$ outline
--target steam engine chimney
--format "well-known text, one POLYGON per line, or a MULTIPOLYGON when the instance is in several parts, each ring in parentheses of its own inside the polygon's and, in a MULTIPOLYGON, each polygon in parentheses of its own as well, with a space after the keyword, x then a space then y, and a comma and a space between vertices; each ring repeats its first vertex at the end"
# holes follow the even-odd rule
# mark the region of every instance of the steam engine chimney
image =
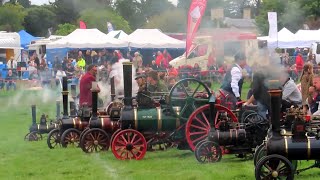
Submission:
POLYGON ((114 76, 110 79, 111 89, 111 101, 114 101, 115 99, 115 87, 114 76))
POLYGON ((92 120, 97 119, 98 115, 97 110, 98 112, 97 106, 98 108, 98 90, 97 86, 98 88, 97 82, 92 82, 92 89, 91 87, 92 95, 92 116, 91 118, 92 120))
POLYGON ((36 125, 36 105, 32 105, 31 107, 32 111, 32 125, 36 125))
POLYGON ((60 119, 60 102, 58 99, 56 102, 56 119, 60 119))
POLYGON ((269 92, 271 96, 271 116, 272 132, 275 134, 280 134, 280 118, 281 100, 281 90, 277 89, 270 89, 269 92))
POLYGON ((124 86, 124 104, 127 108, 128 107, 132 105, 132 62, 123 62, 123 68, 124 86))
POLYGON ((251 19, 251 8, 249 7, 247 7, 243 9, 243 19, 251 19))
POLYGON ((63 85, 62 91, 63 99, 63 118, 68 118, 68 86, 67 77, 63 77, 62 85, 63 85))

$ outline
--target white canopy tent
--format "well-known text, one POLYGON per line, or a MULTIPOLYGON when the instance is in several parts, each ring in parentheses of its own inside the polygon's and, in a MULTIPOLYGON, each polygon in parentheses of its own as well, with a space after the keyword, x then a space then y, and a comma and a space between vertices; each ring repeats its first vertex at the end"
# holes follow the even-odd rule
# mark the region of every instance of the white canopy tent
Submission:
POLYGON ((320 40, 320 30, 300 30, 298 31, 294 34, 284 27, 283 29, 278 32, 278 39, 271 39, 267 36, 259 37, 256 39, 263 40, 267 40, 268 42, 268 47, 271 48, 278 48, 276 47, 283 48, 293 48, 297 47, 301 48, 308 47, 314 42, 319 42, 320 40))
POLYGON ((110 32, 106 35, 109 37, 110 37, 122 40, 123 39, 127 38, 128 36, 128 34, 121 30, 115 30, 110 32))
POLYGON ((173 38, 163 33, 158 29, 137 29, 126 38, 122 40, 124 40, 128 42, 128 46, 134 48, 185 48, 185 41, 181 41, 173 38))
POLYGON ((66 48, 120 48, 127 47, 127 43, 124 41, 110 37, 103 33, 97 29, 77 29, 68 35, 58 40, 51 43, 47 44, 47 49, 66 48))

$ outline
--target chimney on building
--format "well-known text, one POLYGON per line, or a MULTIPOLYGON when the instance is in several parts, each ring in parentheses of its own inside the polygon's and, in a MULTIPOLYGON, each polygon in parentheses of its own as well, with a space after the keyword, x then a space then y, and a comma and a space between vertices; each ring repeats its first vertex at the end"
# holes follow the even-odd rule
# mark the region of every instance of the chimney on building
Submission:
POLYGON ((251 8, 249 7, 245 7, 243 10, 243 19, 251 19, 251 8))
POLYGON ((223 19, 224 17, 224 9, 222 8, 213 8, 215 9, 211 9, 211 20, 219 19, 223 19))

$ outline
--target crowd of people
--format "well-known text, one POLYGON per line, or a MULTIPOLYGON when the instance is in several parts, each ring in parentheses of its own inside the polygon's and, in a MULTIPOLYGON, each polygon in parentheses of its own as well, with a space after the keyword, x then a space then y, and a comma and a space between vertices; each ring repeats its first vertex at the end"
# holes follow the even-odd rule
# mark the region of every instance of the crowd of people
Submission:
MULTIPOLYGON (((76 51, 69 53, 69 57, 62 60, 55 56, 51 72, 44 56, 39 59, 38 54, 34 53, 29 57, 28 63, 29 79, 38 81, 43 85, 49 84, 52 78, 55 80, 57 86, 61 85, 62 77, 68 77, 72 83, 78 84, 80 79, 80 92, 84 92, 89 93, 88 89, 81 85, 81 80, 88 84, 87 76, 91 81, 98 80, 108 80, 113 64, 117 62, 121 59, 129 59, 132 63, 137 75, 136 80, 139 87, 138 94, 144 94, 148 91, 148 96, 153 96, 160 92, 168 92, 179 79, 190 77, 201 79, 201 76, 206 76, 196 62, 193 67, 185 65, 178 68, 173 67, 168 63, 173 59, 167 50, 155 52, 153 58, 148 64, 138 50, 133 53, 128 52, 124 57, 119 50, 109 51, 104 50, 98 51, 88 51, 76 51)), ((318 101, 320 101, 320 79, 313 67, 317 65, 312 55, 305 59, 305 51, 297 48, 294 53, 295 59, 294 63, 290 62, 286 53, 281 56, 281 63, 284 67, 283 72, 279 77, 279 80, 282 84, 282 110, 292 106, 302 106, 305 112, 315 113, 318 109, 318 101), (296 84, 296 81, 300 81, 301 85, 299 88, 296 84)), ((266 80, 271 78, 272 73, 268 72, 266 67, 254 65, 248 68, 245 55, 241 53, 237 53, 234 58, 235 63, 228 66, 224 64, 219 67, 212 63, 205 71, 219 73, 221 77, 221 90, 228 97, 227 102, 231 104, 230 108, 235 109, 239 101, 242 101, 241 94, 242 85, 245 78, 243 71, 252 72, 253 77, 249 78, 251 81, 251 88, 248 93, 247 100, 243 105, 248 105, 252 103, 257 104, 259 113, 265 118, 270 110, 270 100, 266 80)), ((16 89, 16 85, 15 81, 18 77, 18 73, 14 72, 17 68, 17 62, 11 57, 6 64, 8 69, 6 78, 0 78, 0 88, 12 89, 16 89)), ((90 105, 87 98, 81 99, 80 103, 86 103, 90 105)))

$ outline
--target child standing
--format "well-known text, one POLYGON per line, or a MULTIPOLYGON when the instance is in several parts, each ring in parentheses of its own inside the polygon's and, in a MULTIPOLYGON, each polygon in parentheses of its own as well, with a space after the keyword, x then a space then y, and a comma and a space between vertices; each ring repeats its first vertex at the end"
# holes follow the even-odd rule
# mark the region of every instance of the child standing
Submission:
POLYGON ((307 111, 307 103, 306 101, 308 97, 309 93, 309 89, 312 85, 313 87, 313 76, 314 78, 313 69, 313 65, 310 63, 306 63, 303 67, 303 71, 301 77, 300 76, 301 85, 302 103, 303 107, 303 111, 306 115, 307 111))

